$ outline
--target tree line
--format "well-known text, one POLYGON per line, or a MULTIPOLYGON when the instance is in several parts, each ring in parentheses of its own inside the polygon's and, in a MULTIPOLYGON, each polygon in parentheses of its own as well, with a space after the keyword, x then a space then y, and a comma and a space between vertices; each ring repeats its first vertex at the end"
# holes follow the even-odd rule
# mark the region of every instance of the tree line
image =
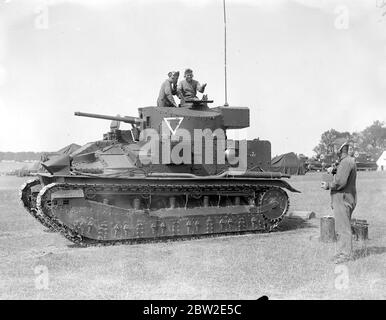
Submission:
POLYGON ((334 141, 339 138, 344 138, 352 142, 356 151, 365 153, 376 161, 386 148, 386 127, 384 122, 377 120, 373 122, 374 123, 363 130, 359 132, 340 132, 334 129, 327 130, 321 135, 321 139, 318 145, 313 150, 318 156, 323 155, 331 155, 334 151, 334 141))
POLYGON ((17 161, 36 160, 40 160, 42 155, 47 153, 45 152, 0 152, 0 162, 1 160, 12 161, 17 161))

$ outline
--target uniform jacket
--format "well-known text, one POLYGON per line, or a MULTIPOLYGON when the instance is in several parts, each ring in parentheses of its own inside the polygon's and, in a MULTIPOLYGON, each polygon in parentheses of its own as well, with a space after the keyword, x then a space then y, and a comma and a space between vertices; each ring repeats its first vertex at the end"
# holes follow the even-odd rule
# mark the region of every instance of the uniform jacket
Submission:
POLYGON ((339 193, 349 193, 356 198, 356 175, 357 169, 355 159, 347 155, 342 158, 337 168, 337 171, 332 182, 331 181, 329 186, 332 194, 339 193))
POLYGON ((183 80, 178 83, 177 90, 177 94, 179 98, 183 100, 196 98, 197 92, 198 91, 202 93, 204 92, 204 88, 201 86, 199 82, 193 79, 190 83, 185 80, 183 80))
POLYGON ((168 79, 166 80, 165 80, 161 86, 161 87, 157 101, 157 106, 160 107, 177 107, 173 95, 176 95, 177 91, 177 90, 173 84, 168 79))

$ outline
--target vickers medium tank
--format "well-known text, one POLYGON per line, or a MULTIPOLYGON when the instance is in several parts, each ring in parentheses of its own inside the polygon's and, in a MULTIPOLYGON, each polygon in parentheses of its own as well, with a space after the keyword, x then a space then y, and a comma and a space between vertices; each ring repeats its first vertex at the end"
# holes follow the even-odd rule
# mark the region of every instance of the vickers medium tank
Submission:
POLYGON ((290 176, 269 172, 271 160, 271 146, 269 141, 258 140, 236 141, 227 139, 226 129, 243 129, 249 126, 249 109, 244 107, 207 107, 213 101, 191 101, 187 106, 176 108, 148 107, 139 108, 139 117, 108 116, 76 112, 74 115, 111 120, 110 131, 99 141, 88 143, 69 155, 58 156, 41 163, 47 172, 39 173, 36 179, 28 182, 22 187, 21 196, 23 204, 29 213, 45 226, 64 235, 68 239, 81 245, 127 243, 168 239, 191 238, 212 235, 251 232, 269 232, 279 225, 289 208, 289 200, 286 191, 299 192, 283 179, 290 176), (119 129, 121 122, 132 124, 132 128, 128 130, 119 129))

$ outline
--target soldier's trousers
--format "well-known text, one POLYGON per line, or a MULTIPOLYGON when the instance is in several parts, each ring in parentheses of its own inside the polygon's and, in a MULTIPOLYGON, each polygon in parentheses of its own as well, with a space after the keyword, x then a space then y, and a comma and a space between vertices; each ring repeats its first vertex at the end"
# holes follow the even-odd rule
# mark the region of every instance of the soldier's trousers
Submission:
POLYGON ((336 249, 336 254, 343 254, 349 256, 352 254, 352 238, 351 221, 351 217, 356 205, 356 196, 354 196, 350 193, 335 193, 331 195, 331 206, 333 210, 334 214, 335 222, 335 231, 337 236, 336 249))

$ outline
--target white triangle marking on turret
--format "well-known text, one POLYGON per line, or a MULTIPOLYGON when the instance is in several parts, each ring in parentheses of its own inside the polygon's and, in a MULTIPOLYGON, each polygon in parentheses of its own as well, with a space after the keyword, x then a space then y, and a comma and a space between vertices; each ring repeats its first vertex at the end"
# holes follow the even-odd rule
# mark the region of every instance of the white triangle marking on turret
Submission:
POLYGON ((164 119, 166 124, 169 129, 173 135, 175 135, 182 122, 184 118, 185 117, 167 117, 165 118, 164 119), (173 130, 171 123, 172 120, 177 120, 178 122, 175 128, 173 130))

